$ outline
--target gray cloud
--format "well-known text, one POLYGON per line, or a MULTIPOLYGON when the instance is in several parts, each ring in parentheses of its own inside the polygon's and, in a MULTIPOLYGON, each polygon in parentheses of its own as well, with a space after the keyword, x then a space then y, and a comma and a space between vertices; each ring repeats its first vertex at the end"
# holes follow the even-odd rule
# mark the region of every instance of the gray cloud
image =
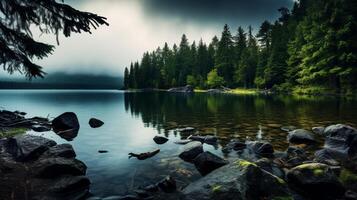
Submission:
MULTIPOLYGON (((78 9, 93 12, 108 18, 109 27, 101 27, 92 34, 75 34, 68 38, 60 37, 60 45, 56 47, 54 54, 49 57, 37 62, 39 64, 43 66, 45 71, 51 73, 57 72, 76 73, 106 74, 113 75, 122 75, 124 67, 129 65, 131 61, 139 60, 144 52, 149 50, 153 50, 167 42, 171 45, 179 42, 182 34, 185 33, 188 37, 190 41, 202 39, 208 43, 214 35, 220 35, 224 24, 228 23, 234 31, 239 25, 246 27, 250 25, 257 27, 265 19, 272 20, 276 19, 279 14, 276 10, 282 6, 291 7, 293 0, 64 0, 68 3, 78 9)), ((41 41, 50 43, 55 45, 56 41, 55 37, 51 35, 41 35, 35 31, 34 34, 37 39, 41 41)))

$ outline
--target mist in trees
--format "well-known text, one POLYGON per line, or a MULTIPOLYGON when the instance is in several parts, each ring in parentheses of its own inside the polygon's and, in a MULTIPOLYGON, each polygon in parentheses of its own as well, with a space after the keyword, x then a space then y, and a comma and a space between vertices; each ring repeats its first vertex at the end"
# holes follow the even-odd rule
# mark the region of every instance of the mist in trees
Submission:
POLYGON ((256 32, 250 27, 238 27, 236 31, 225 25, 220 37, 215 36, 209 44, 205 44, 201 39, 198 44, 194 41, 190 43, 187 37, 183 34, 180 44, 170 47, 165 43, 164 47, 152 52, 146 52, 140 62, 132 63, 130 69, 125 69, 126 88, 167 88, 189 84, 201 89, 223 86, 231 87, 260 88, 273 89, 283 91, 289 91, 295 88, 324 88, 345 93, 354 91, 357 80, 357 57, 356 53, 357 43, 356 22, 357 2, 350 0, 302 0, 296 2, 291 10, 284 8, 279 9, 281 16, 274 22, 264 21, 256 32))

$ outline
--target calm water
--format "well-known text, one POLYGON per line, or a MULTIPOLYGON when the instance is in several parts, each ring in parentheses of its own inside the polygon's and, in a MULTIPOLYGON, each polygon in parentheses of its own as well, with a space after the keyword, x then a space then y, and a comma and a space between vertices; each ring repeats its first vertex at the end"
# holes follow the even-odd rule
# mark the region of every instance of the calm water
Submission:
MULTIPOLYGON (((81 160, 88 166, 87 175, 92 180, 91 191, 98 196, 104 196, 116 194, 125 194, 138 187, 153 183, 170 174, 175 177, 181 186, 200 177, 192 164, 185 163, 176 157, 180 147, 172 142, 182 137, 174 129, 188 126, 195 127, 200 134, 213 134, 219 137, 219 145, 215 147, 206 144, 203 148, 221 156, 230 157, 230 155, 223 155, 219 148, 233 138, 256 140, 260 129, 262 139, 272 142, 278 150, 283 150, 287 147, 286 138, 287 133, 280 130, 280 126, 291 125, 301 128, 309 129, 314 126, 338 123, 344 123, 357 126, 357 101, 330 97, 306 98, 296 98, 284 96, 248 96, 195 94, 191 95, 160 93, 125 93, 117 91, 53 91, 47 90, 7 91, 0 91, 0 106, 4 109, 25 111, 30 116, 47 116, 54 117, 66 111, 72 111, 77 114, 81 125, 80 132, 74 140, 69 142, 74 148, 77 154, 77 158, 81 160), (128 159, 128 152, 138 153, 153 150, 160 147, 161 151, 157 156, 147 160, 141 161, 134 159, 128 159), (92 116, 104 121, 105 125, 97 129, 89 128, 88 121, 92 116), (163 145, 156 145, 151 138, 158 134, 164 135, 170 138, 169 142, 163 145), (99 154, 97 150, 109 150, 108 154, 99 154)), ((39 134, 61 143, 67 142, 51 132, 39 134)))

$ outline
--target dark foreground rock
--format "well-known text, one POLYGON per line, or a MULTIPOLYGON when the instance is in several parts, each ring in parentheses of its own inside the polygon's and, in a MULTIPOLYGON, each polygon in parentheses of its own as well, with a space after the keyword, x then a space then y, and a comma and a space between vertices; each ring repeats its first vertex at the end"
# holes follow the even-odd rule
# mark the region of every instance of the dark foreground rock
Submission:
POLYGON ((72 148, 69 144, 56 145, 54 141, 38 136, 26 135, 23 135, 12 138, 0 140, 0 199, 83 199, 88 193, 90 182, 85 176, 86 170, 86 166, 80 161, 74 158, 75 154, 72 148))
POLYGON ((295 129, 297 130, 290 131, 287 137, 287 139, 289 143, 300 144, 308 144, 315 143, 316 141, 312 133, 306 130, 302 129, 295 129))
POLYGON ((171 88, 166 91, 171 92, 176 92, 189 93, 193 93, 194 91, 194 90, 193 86, 189 85, 185 85, 187 86, 181 87, 171 88))
POLYGON ((194 163, 196 168, 200 173, 200 174, 204 176, 208 174, 214 170, 219 168, 229 163, 227 161, 216 155, 211 153, 207 151, 200 154, 194 159, 194 163))
POLYGON ((333 170, 327 165, 319 163, 310 163, 308 164, 303 164, 291 169, 287 174, 287 179, 289 186, 304 196, 314 199, 329 199, 334 200, 343 197, 345 190, 343 186, 339 181, 333 170))
POLYGON ((187 186, 182 192, 182 200, 208 200, 212 199, 217 200, 246 200, 269 199, 292 199, 289 193, 286 183, 281 179, 261 169, 253 163, 243 160, 238 160, 222 167, 193 183, 187 186))
POLYGON ((89 124, 91 128, 98 128, 102 126, 103 124, 104 126, 104 122, 100 120, 95 118, 91 118, 89 121, 89 124))
POLYGON ((187 144, 182 147, 180 153, 179 152, 179 157, 183 160, 187 162, 193 162, 193 161, 199 154, 203 153, 203 148, 202 143, 197 141, 194 141, 187 144))
POLYGON ((156 144, 163 144, 167 142, 168 140, 168 138, 161 136, 155 136, 153 139, 156 144))
POLYGON ((270 143, 266 142, 253 141, 249 141, 248 143, 247 141, 247 148, 252 151, 259 156, 265 157, 269 157, 273 156, 274 150, 273 146, 270 143))

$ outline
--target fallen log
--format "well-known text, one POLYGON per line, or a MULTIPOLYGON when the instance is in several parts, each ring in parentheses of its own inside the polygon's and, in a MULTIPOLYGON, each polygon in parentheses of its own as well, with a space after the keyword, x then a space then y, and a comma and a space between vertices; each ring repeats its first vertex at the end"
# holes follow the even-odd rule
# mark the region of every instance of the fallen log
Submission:
POLYGON ((139 154, 133 153, 129 153, 128 156, 129 154, 129 159, 133 157, 135 157, 139 160, 144 160, 150 158, 154 156, 161 151, 159 150, 161 149, 157 149, 155 150, 150 152, 140 153, 139 154))

